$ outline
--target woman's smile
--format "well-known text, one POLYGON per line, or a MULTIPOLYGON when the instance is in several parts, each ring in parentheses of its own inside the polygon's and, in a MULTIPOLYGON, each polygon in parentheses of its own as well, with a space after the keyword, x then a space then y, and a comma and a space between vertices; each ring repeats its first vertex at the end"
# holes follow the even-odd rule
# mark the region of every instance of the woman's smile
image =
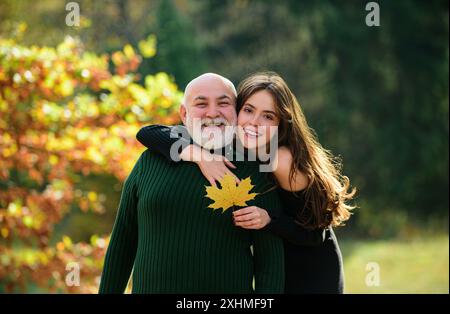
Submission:
POLYGON ((249 127, 244 127, 243 130, 246 138, 256 139, 257 138, 261 136, 261 135, 256 129, 249 127))

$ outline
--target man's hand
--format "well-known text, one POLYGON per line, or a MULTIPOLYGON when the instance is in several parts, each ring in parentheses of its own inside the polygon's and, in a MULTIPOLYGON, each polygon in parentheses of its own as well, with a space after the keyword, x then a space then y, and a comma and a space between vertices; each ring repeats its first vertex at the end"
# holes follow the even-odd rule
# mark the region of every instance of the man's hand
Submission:
POLYGON ((247 229, 259 229, 263 228, 270 223, 271 219, 269 215, 265 209, 260 208, 256 206, 250 206, 238 210, 233 212, 233 216, 235 225, 247 229))

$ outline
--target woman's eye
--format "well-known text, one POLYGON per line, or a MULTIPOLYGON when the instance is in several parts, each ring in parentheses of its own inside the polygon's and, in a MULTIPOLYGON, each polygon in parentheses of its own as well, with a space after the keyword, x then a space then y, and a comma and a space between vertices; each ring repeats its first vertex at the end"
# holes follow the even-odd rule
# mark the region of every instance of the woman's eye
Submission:
POLYGON ((244 108, 244 112, 250 113, 251 111, 251 109, 249 108, 244 108))
POLYGON ((273 120, 273 117, 270 115, 266 115, 265 118, 269 120, 273 120))

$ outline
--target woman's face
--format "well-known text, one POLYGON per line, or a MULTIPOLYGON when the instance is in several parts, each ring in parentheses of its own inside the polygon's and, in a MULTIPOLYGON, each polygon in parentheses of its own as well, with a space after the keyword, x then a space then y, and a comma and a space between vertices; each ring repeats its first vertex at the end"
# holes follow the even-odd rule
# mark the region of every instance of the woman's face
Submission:
POLYGON ((238 115, 238 123, 237 132, 239 139, 245 148, 250 149, 268 145, 279 124, 280 120, 276 113, 275 104, 275 100, 271 93, 265 90, 260 90, 251 95, 244 103, 238 115))

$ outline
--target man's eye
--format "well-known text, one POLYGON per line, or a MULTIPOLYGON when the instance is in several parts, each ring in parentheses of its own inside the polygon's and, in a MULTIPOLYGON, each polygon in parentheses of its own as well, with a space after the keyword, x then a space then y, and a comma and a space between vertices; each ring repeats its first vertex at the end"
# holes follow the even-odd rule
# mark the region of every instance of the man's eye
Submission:
POLYGON ((195 105, 198 107, 204 107, 207 105, 204 103, 199 103, 195 105))
POLYGON ((226 106, 230 104, 227 102, 223 102, 218 104, 221 106, 226 106))

